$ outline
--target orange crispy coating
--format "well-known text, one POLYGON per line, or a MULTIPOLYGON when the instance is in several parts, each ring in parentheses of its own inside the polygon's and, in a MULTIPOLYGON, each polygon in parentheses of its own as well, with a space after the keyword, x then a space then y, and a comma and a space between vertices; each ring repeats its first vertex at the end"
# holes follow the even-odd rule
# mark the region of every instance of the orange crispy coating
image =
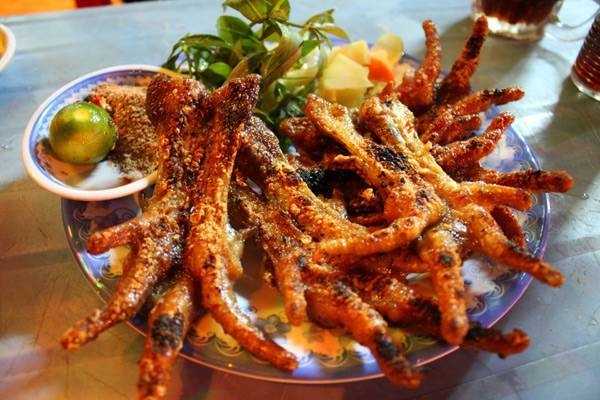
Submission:
POLYGON ((189 329, 194 310, 195 288, 193 280, 185 270, 181 269, 174 279, 173 285, 161 298, 149 314, 148 323, 148 331, 144 343, 144 351, 139 363, 139 378, 137 386, 138 398, 143 399, 152 399, 163 398, 166 394, 171 376, 172 367, 182 346, 186 335, 189 329))
MULTIPOLYGON (((419 256, 427 266, 440 301, 442 314, 441 333, 448 343, 460 344, 468 330, 468 321, 463 296, 464 289, 460 273, 464 249, 477 249, 528 272, 538 271, 536 276, 552 285, 557 284, 555 271, 516 245, 512 245, 487 211, 498 205, 507 205, 524 211, 531 206, 530 194, 526 190, 479 182, 457 182, 447 175, 416 134, 412 115, 403 104, 394 99, 371 98, 361 105, 356 123, 363 129, 379 138, 387 147, 375 147, 355 130, 352 121, 342 107, 327 104, 325 101, 310 97, 306 107, 306 114, 320 131, 342 144, 352 156, 357 169, 363 178, 380 191, 385 203, 392 199, 403 199, 404 204, 394 203, 392 218, 388 219, 389 225, 366 234, 323 240, 317 245, 316 260, 324 260, 328 257, 343 254, 365 255, 389 251, 408 244, 421 235, 423 239, 419 243, 419 256), (418 205, 429 204, 415 193, 424 193, 437 214, 427 214, 427 208, 418 205), (473 224, 472 219, 481 218, 485 212, 487 230, 473 224), (469 239, 480 247, 463 244, 462 237, 469 239), (414 213, 407 216, 413 219, 408 222, 405 212, 414 213), (431 215, 435 215, 436 219, 427 219, 431 215), (376 158, 385 153, 385 158, 376 158), (421 226, 412 221, 421 221, 421 226), (396 170, 391 166, 402 166, 396 170)), ((502 114, 490 128, 487 139, 494 143, 512 117, 502 114)))
POLYGON ((514 116, 509 113, 502 113, 495 117, 482 135, 476 136, 466 140, 454 142, 444 146, 434 146, 431 151, 435 159, 443 168, 445 172, 450 173, 455 170, 459 169, 464 165, 469 165, 478 161, 492 152, 502 136, 503 132, 507 129, 514 120, 514 116))
POLYGON ((396 89, 399 101, 400 100, 416 113, 429 107, 434 104, 435 100, 436 81, 441 71, 441 52, 440 39, 435 25, 432 21, 428 20, 422 24, 426 39, 426 49, 425 56, 422 63, 413 74, 406 74, 403 78, 402 82, 396 89))
POLYGON ((213 117, 204 129, 208 130, 204 136, 210 138, 200 170, 195 172, 195 185, 192 195, 193 208, 189 218, 191 225, 186 240, 186 249, 185 262, 192 276, 200 282, 203 307, 223 326, 224 330, 232 336, 248 351, 282 369, 291 370, 298 366, 295 356, 267 338, 250 320, 237 305, 232 283, 229 279, 229 266, 233 263, 225 232, 228 217, 227 204, 229 183, 241 137, 250 121, 252 109, 258 97, 259 77, 251 75, 243 79, 231 81, 228 85, 216 91, 211 97, 213 117))
POLYGON ((481 181, 500 185, 527 189, 536 192, 566 192, 572 188, 574 181, 572 177, 565 171, 547 171, 530 169, 526 170, 520 170, 503 173, 485 168, 477 164, 466 165, 450 173, 458 181, 481 181))
POLYGON ((255 118, 249 126, 248 131, 242 140, 238 162, 251 179, 260 184, 267 197, 277 202, 308 234, 317 239, 332 236, 341 236, 344 232, 353 231, 359 233, 366 232, 365 228, 349 221, 341 216, 339 212, 329 206, 312 192, 296 170, 288 161, 279 146, 277 138, 266 126, 263 122, 255 118))
POLYGON ((438 96, 437 101, 440 103, 448 103, 461 96, 468 94, 471 90, 470 79, 474 73, 479 63, 481 50, 488 33, 488 25, 485 17, 479 17, 475 22, 471 35, 466 42, 460 55, 454 63, 450 71, 443 80, 438 91, 438 96))
MULTIPOLYGON (((438 301, 419 294, 407 284, 401 280, 383 275, 374 276, 370 275, 352 277, 352 284, 363 300, 370 304, 390 321, 391 325, 401 326, 406 331, 420 335, 431 336, 443 341, 440 329, 441 314, 439 310, 438 301)), ((501 357, 522 352, 529 346, 529 337, 522 331, 517 329, 507 333, 503 333, 497 330, 483 327, 479 323, 470 322, 468 330, 460 346, 464 348, 473 348, 478 350, 496 353, 501 357)))
POLYGON ((236 207, 242 209, 250 225, 258 229, 256 240, 261 244, 272 263, 278 288, 282 295, 287 317, 291 324, 298 325, 307 320, 306 311, 306 300, 304 296, 305 286, 302 280, 302 270, 310 260, 310 255, 308 247, 311 243, 310 237, 301 232, 294 224, 289 214, 279 208, 277 204, 273 202, 262 203, 257 194, 253 192, 243 183, 241 177, 230 186, 230 197, 236 207))
POLYGON ((442 221, 431 229, 424 233, 422 240, 418 243, 418 252, 421 259, 428 264, 434 289, 437 296, 441 315, 441 335, 448 343, 457 345, 461 343, 468 330, 469 323, 464 300, 464 284, 461 274, 462 259, 460 254, 462 241, 465 234, 466 228, 460 219, 449 213, 442 221))
POLYGON ((490 213, 507 238, 524 249, 526 246, 526 240, 524 231, 511 208, 504 206, 496 206, 490 213))
POLYGON ((334 327, 341 326, 351 333, 358 342, 369 348, 388 379, 394 383, 406 387, 413 388, 419 385, 423 377, 423 373, 411 365, 405 357, 406 350, 401 343, 397 344, 390 336, 387 323, 378 312, 365 302, 355 293, 342 282, 316 282, 307 287, 307 297, 309 314, 313 320, 327 327, 334 327))
POLYGON ((453 103, 444 103, 434 106, 426 113, 416 119, 416 128, 422 141, 442 144, 447 144, 460 139, 469 135, 473 129, 479 129, 480 123, 479 113, 486 111, 493 105, 500 105, 521 99, 525 93, 520 88, 514 87, 509 88, 488 90, 482 90, 466 95, 453 103), (461 132, 461 127, 466 130, 461 132))

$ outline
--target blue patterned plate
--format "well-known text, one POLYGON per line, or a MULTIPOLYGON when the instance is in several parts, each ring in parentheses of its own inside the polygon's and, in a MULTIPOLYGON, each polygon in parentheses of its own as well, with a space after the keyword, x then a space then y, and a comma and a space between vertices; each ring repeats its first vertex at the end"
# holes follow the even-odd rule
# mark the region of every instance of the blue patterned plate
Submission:
MULTIPOLYGON (((253 318, 255 323, 277 342, 298 356, 301 365, 292 373, 281 371, 249 355, 208 315, 203 316, 194 326, 182 351, 183 356, 193 361, 219 370, 263 380, 302 383, 323 383, 365 380, 383 376, 369 351, 341 331, 322 329, 310 323, 297 327, 287 323, 280 296, 251 271, 256 263, 250 256, 245 265, 246 274, 235 284, 240 304, 253 318)), ((118 278, 122 248, 99 255, 91 255, 85 249, 85 242, 90 232, 122 222, 139 214, 140 210, 137 196, 133 195, 123 198, 98 202, 85 202, 62 199, 62 216, 69 244, 83 272, 104 300, 108 298, 118 278)), ((467 290, 470 317, 488 328, 508 312, 525 291, 532 280, 530 276, 491 263, 485 259, 466 260, 463 269, 467 290)), ((521 135, 510 127, 494 152, 486 158, 485 166, 502 171, 539 167, 537 160, 521 135)), ((527 213, 519 213, 530 250, 538 255, 542 254, 547 241, 549 204, 547 194, 535 196, 533 207, 527 213)), ((427 364, 454 351, 456 347, 438 343, 427 338, 409 337, 410 357, 417 365, 427 364)), ((145 317, 140 315, 131 322, 132 326, 141 333, 145 333, 145 317)), ((487 122, 499 112, 494 109, 486 114, 487 122)))

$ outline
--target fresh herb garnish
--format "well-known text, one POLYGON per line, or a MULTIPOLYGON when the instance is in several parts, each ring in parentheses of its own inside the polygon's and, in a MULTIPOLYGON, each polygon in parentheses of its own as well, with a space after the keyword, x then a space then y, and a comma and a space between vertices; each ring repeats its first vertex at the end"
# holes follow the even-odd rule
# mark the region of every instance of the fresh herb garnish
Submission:
POLYGON ((174 46, 164 67, 190 76, 201 81, 210 88, 221 86, 226 80, 252 73, 259 73, 263 78, 260 98, 255 112, 276 132, 280 121, 291 116, 300 116, 308 93, 315 91, 317 81, 323 62, 324 43, 331 47, 330 35, 349 40, 344 30, 335 24, 332 9, 310 17, 304 24, 298 24, 290 21, 290 4, 288 0, 226 0, 223 4, 224 10, 230 8, 240 13, 246 20, 230 15, 222 15, 216 22, 217 35, 205 34, 192 34, 184 36, 174 46))

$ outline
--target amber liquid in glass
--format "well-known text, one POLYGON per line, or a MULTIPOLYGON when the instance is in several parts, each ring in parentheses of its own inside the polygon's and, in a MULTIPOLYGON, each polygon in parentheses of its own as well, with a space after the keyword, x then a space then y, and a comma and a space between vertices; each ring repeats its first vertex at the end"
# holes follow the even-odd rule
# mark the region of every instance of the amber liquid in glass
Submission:
POLYGON ((472 0, 473 8, 473 16, 477 18, 482 15, 487 17, 490 32, 495 34, 520 40, 539 40, 543 36, 545 24, 554 18, 556 13, 563 0, 472 0))
POLYGON ((599 100, 600 100, 600 13, 596 18, 585 40, 573 66, 571 77, 576 86, 583 92, 599 100))
POLYGON ((521 23, 529 25, 536 25, 544 22, 550 15, 558 0, 482 0, 480 2, 483 13, 488 16, 492 16, 511 24, 516 24, 521 23))

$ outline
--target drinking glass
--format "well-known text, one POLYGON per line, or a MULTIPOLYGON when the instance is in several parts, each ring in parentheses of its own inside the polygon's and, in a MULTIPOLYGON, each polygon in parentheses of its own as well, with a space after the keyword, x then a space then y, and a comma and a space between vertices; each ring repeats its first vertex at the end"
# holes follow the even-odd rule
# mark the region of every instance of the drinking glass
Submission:
POLYGON ((548 22, 557 22, 557 14, 563 2, 562 0, 472 0, 472 9, 474 18, 483 15, 487 17, 490 31, 494 34, 520 40, 538 40, 543 36, 545 27, 548 22))
POLYGON ((586 37, 572 68, 571 75, 571 79, 575 85, 579 90, 595 99, 600 101, 600 14, 596 14, 595 19, 586 37))

